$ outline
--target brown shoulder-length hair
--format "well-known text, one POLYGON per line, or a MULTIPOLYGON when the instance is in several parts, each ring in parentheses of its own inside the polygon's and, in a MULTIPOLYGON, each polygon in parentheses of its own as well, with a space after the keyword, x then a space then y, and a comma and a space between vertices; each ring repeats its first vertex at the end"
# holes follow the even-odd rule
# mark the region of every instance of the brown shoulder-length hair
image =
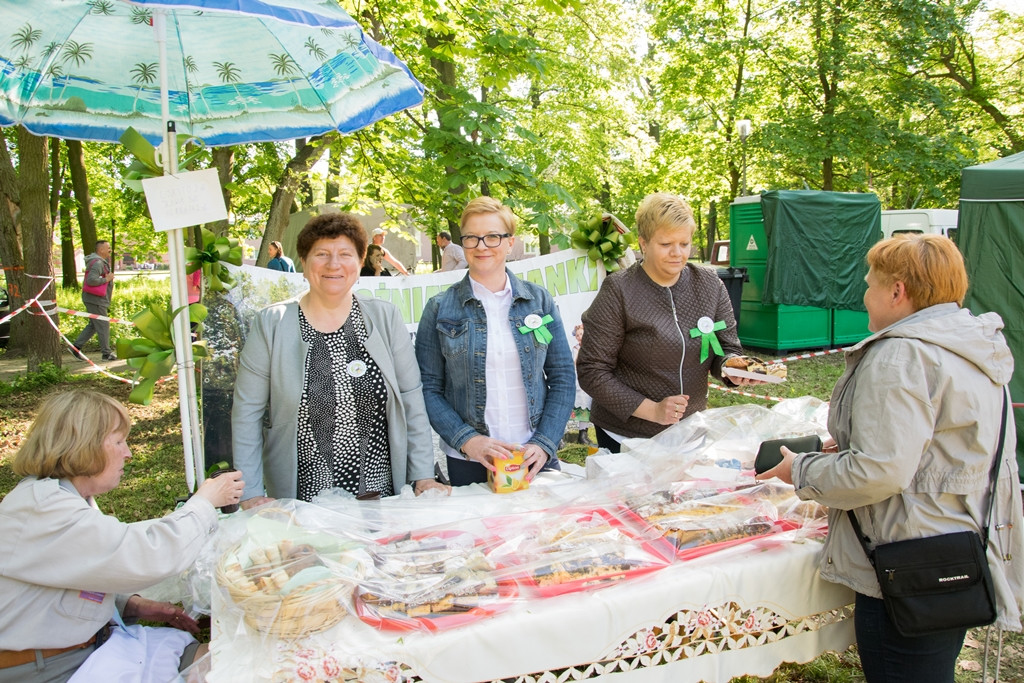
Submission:
POLYGON ((331 240, 340 237, 347 237, 352 241, 360 258, 364 259, 368 240, 365 229, 356 217, 349 213, 328 213, 311 218, 298 234, 296 244, 296 253, 304 262, 316 241, 323 239, 331 240))
POLYGON ((886 285, 899 281, 903 282, 907 295, 918 310, 942 303, 955 303, 962 305, 968 286, 968 279, 962 254, 950 239, 941 235, 906 233, 876 243, 867 254, 868 265, 878 278, 886 285))
POLYGON ((27 434, 26 441, 13 459, 12 470, 19 476, 35 476, 39 478, 67 478, 98 475, 105 467, 107 460, 102 441, 111 433, 128 434, 131 427, 130 417, 122 404, 109 396, 91 390, 74 390, 53 395, 45 400, 27 434))

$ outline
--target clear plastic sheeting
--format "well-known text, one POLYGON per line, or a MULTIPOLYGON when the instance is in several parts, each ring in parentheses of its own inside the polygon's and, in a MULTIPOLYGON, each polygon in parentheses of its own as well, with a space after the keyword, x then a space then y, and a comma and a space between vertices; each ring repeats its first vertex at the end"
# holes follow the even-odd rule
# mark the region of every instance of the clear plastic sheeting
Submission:
POLYGON ((826 514, 818 505, 797 500, 790 485, 753 480, 753 459, 761 440, 809 434, 824 436, 825 405, 818 401, 800 399, 784 402, 772 410, 756 406, 721 408, 698 413, 650 440, 630 440, 628 453, 592 455, 595 460, 629 459, 629 467, 587 467, 589 480, 557 472, 539 474, 528 490, 498 496, 483 485, 456 488, 450 496, 414 496, 407 486, 394 497, 362 502, 343 490, 324 491, 312 504, 284 499, 229 516, 186 579, 200 611, 212 585, 231 614, 214 614, 214 637, 229 640, 243 632, 277 642, 330 634, 343 625, 347 634, 369 628, 382 633, 437 633, 518 612, 550 598, 597 591, 647 576, 652 580, 667 567, 746 544, 755 547, 770 536, 785 544, 823 535, 826 514))

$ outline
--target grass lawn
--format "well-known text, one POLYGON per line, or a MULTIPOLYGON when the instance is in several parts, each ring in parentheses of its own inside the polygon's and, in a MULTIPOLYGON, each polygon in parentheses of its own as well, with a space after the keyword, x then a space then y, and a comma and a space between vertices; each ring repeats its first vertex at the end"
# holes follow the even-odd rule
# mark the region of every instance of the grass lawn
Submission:
MULTIPOLYGON (((129 440, 133 453, 120 487, 98 499, 100 508, 124 521, 136 521, 163 515, 173 508, 175 498, 186 494, 176 385, 172 382, 158 386, 152 404, 147 407, 127 403, 129 386, 101 376, 87 375, 72 376, 55 369, 47 373, 20 379, 13 384, 0 382, 0 496, 5 495, 18 481, 10 469, 10 459, 18 448, 40 402, 49 394, 74 387, 91 388, 111 395, 126 405, 134 423, 129 440)), ((839 653, 826 653, 809 663, 781 665, 768 679, 746 676, 735 679, 731 683, 752 683, 759 681, 774 683, 851 683, 864 680, 855 648, 839 653)), ((785 384, 746 388, 749 392, 769 396, 791 397, 811 395, 828 400, 832 386, 843 370, 842 353, 796 361, 789 364, 789 379, 785 384)), ((958 664, 957 683, 979 682, 985 635, 984 629, 970 632, 958 664)), ((1006 683, 1024 683, 1024 635, 1005 634, 1000 681, 1006 683)), ((730 394, 711 389, 709 402, 711 407, 756 402, 770 407, 774 402, 730 394)), ((585 446, 569 446, 559 454, 565 460, 580 463, 585 459, 585 446)), ((994 671, 994 654, 990 659, 990 671, 994 671)))

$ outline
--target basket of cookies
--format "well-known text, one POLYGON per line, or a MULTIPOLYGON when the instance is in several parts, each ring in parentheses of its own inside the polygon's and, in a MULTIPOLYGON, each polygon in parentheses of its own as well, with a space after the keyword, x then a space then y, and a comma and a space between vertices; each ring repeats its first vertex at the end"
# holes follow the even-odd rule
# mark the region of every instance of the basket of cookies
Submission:
POLYGON ((293 538, 274 540, 247 538, 227 551, 217 565, 215 576, 218 585, 224 588, 233 603, 243 612, 245 621, 252 627, 262 632, 284 638, 295 637, 325 630, 340 621, 348 612, 354 587, 365 572, 365 561, 357 545, 338 539, 300 532, 293 538))

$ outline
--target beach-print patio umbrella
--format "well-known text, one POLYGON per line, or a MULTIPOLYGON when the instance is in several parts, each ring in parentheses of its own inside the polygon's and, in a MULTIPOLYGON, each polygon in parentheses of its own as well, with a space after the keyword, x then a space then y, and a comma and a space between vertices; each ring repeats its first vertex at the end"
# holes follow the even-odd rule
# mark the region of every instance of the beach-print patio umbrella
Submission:
POLYGON ((211 146, 301 138, 334 129, 349 133, 422 101, 423 88, 402 62, 367 36, 334 0, 137 0, 129 4, 122 0, 0 0, 0 125, 21 124, 36 135, 116 142, 129 125, 157 144, 165 132, 161 108, 161 75, 166 76, 169 111, 179 133, 193 135, 211 146), (166 64, 162 69, 152 22, 158 10, 166 11, 166 64))
MULTIPOLYGON (((333 0, 0 0, 0 126, 20 124, 35 134, 84 140, 117 141, 130 125, 155 143, 175 139, 168 129, 198 137, 211 146, 290 139, 335 130, 351 132, 422 101, 423 88, 404 64, 370 38, 333 0)), ((187 482, 192 489, 203 476, 203 455, 200 443, 188 318, 181 314, 174 323, 187 482)), ((187 302, 182 229, 168 232, 172 305, 176 310, 187 302)), ((177 173, 176 144, 166 143, 165 173, 177 173)))

